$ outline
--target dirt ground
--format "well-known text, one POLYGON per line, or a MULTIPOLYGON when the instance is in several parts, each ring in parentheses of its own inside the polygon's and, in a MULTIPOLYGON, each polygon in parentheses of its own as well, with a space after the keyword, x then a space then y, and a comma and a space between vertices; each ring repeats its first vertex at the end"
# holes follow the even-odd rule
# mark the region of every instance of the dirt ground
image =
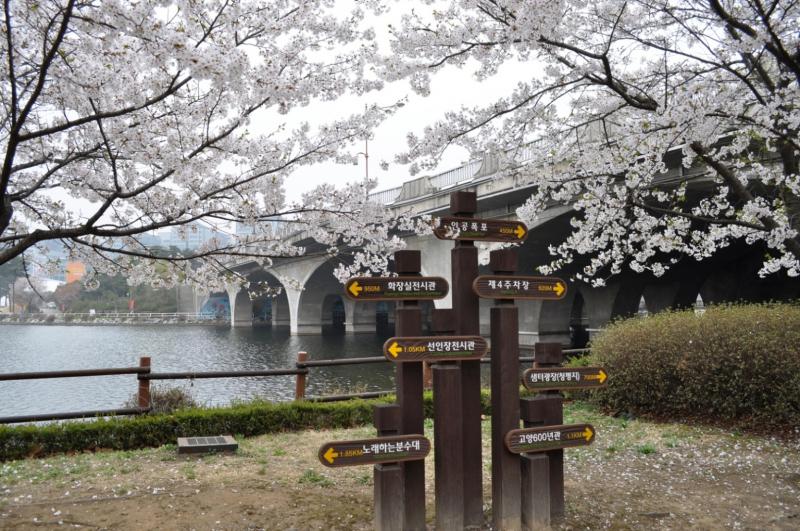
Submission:
MULTIPOLYGON (((241 440, 238 454, 187 458, 177 456, 175 446, 128 452, 106 452, 0 463, 0 529, 76 528, 123 529, 372 529, 372 467, 325 469, 317 460, 317 450, 326 441, 373 437, 373 428, 279 434, 241 440)), ((552 525, 556 529, 800 529, 800 429, 788 440, 743 435, 712 428, 620 420, 601 415, 592 408, 578 404, 569 407, 566 422, 591 422, 598 432, 593 446, 567 450, 565 470, 566 517, 552 525)), ((488 418, 484 423, 485 514, 491 522, 489 426, 488 418)), ((432 452, 426 465, 429 528, 434 528, 432 452)), ((429 421, 425 432, 432 440, 432 425, 429 421)))

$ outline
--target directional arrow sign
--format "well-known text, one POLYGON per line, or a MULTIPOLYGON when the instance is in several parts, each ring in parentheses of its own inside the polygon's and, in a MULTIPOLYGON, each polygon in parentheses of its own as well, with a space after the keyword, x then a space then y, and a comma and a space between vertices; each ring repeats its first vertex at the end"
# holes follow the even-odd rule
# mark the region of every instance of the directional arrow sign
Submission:
POLYGON ((483 275, 475 278, 473 282, 473 292, 481 298, 498 299, 522 299, 545 300, 558 300, 563 299, 567 291, 566 282, 559 278, 553 277, 513 276, 483 275))
POLYGON ((349 299, 357 301, 406 300, 427 300, 440 299, 446 297, 449 290, 449 286, 446 280, 440 277, 355 277, 347 281, 345 288, 345 294, 349 299))
POLYGON ((594 441, 595 433, 594 427, 588 424, 577 424, 573 425, 558 425, 512 430, 508 432, 505 438, 506 445, 509 451, 514 454, 537 452, 587 445, 594 441))
POLYGON ((526 239, 528 232, 527 226, 522 222, 452 217, 443 217, 435 220, 434 234, 438 239, 483 241, 504 242, 521 242, 526 239))
POLYGON ((601 387, 606 384, 608 377, 604 369, 599 367, 580 367, 576 368, 552 368, 530 369, 524 371, 522 379, 523 383, 527 389, 536 391, 581 389, 601 387))
POLYGON ((422 435, 401 435, 403 436, 385 437, 362 440, 357 440, 325 443, 320 449, 318 455, 320 461, 324 466, 333 467, 351 466, 391 462, 396 462, 425 459, 430 450, 430 441, 422 435))
POLYGON ((385 342, 383 347, 384 355, 391 361, 399 362, 422 361, 434 362, 439 361, 472 360, 479 359, 485 355, 488 349, 487 342, 480 336, 420 336, 416 337, 392 337, 385 342))

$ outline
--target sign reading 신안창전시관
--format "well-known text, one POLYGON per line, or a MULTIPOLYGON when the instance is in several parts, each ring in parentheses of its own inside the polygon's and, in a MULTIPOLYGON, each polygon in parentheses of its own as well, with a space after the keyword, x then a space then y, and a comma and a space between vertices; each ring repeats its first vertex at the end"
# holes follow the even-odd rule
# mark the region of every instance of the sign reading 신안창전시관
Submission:
POLYGON ((442 217, 434 220, 434 234, 438 239, 504 242, 521 242, 525 240, 528 233, 527 226, 521 222, 497 220, 487 220, 472 218, 442 217))
POLYGON ((382 437, 371 439, 334 442, 323 444, 318 453, 319 460, 322 464, 329 467, 335 467, 352 466, 416 460, 424 459, 430 451, 430 441, 422 435, 403 435, 391 437, 382 437))
POLYGON ((500 299, 561 300, 567 292, 566 282, 559 278, 552 277, 482 275, 475 278, 473 282, 473 292, 481 298, 500 299))
POLYGON ((595 436, 595 429, 589 424, 575 424, 573 425, 558 425, 512 430, 507 433, 505 439, 506 445, 509 451, 516 454, 546 451, 592 444, 595 436))
POLYGON ((355 277, 348 280, 345 286, 345 294, 349 299, 357 301, 366 300, 372 301, 385 300, 432 300, 447 297, 449 286, 446 280, 440 277, 355 277))
POLYGON ((485 355, 488 349, 488 345, 485 339, 480 336, 419 336, 415 337, 392 337, 385 342, 383 348, 384 355, 391 361, 400 362, 425 361, 429 362, 470 360, 479 359, 485 355))

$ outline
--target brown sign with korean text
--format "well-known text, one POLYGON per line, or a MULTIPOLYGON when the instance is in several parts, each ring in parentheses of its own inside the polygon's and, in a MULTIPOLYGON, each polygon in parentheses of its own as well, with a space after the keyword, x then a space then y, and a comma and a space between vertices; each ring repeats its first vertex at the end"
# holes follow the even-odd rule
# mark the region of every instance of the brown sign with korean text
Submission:
POLYGON ((488 349, 488 345, 485 339, 480 336, 420 336, 416 337, 392 337, 385 342, 383 348, 384 355, 391 361, 400 362, 416 362, 425 361, 430 362, 468 360, 474 360, 479 359, 485 355, 488 349))
POLYGON ((447 297, 449 286, 446 280, 440 277, 355 277, 348 280, 345 287, 345 294, 349 299, 357 301, 420 300, 432 300, 447 297))
POLYGON ((588 445, 594 441, 595 433, 594 427, 589 424, 577 424, 573 425, 558 425, 512 430, 508 432, 505 438, 506 445, 509 451, 516 454, 538 452, 588 445))
POLYGON ((475 278, 473 282, 473 292, 481 298, 500 299, 561 300, 567 292, 566 282, 561 279, 553 277, 482 275, 475 278))
POLYGON ((599 367, 576 367, 574 368, 538 368, 525 370, 522 377, 523 383, 527 389, 536 391, 584 389, 601 387, 606 384, 608 377, 604 369, 599 367))
POLYGON ((495 220, 485 220, 473 218, 444 217, 433 220, 438 223, 434 228, 434 234, 438 239, 455 240, 489 241, 496 242, 522 242, 526 239, 528 232, 527 227, 523 222, 495 220))
POLYGON ((430 451, 430 441, 422 435, 404 435, 391 437, 383 437, 371 439, 334 442, 330 442, 323 445, 318 452, 319 459, 322 464, 329 467, 340 467, 418 460, 424 459, 430 451))

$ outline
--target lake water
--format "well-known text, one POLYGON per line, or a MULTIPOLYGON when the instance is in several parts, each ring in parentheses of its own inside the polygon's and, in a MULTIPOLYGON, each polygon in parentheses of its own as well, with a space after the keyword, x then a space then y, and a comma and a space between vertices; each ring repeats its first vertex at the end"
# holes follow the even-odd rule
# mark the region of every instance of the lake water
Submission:
MULTIPOLYGON (((70 370, 138 366, 140 356, 150 356, 153 372, 186 371, 245 370, 293 368, 298 351, 307 351, 311 360, 379 356, 384 339, 373 334, 357 335, 290 336, 288 331, 276 331, 266 328, 239 328, 204 326, 70 326, 2 325, 0 329, 1 373, 37 371, 70 370)), ((98 377, 31 380, 0 382, 0 416, 49 413, 122 407, 137 391, 136 375, 98 377)), ((199 403, 209 405, 225 405, 234 400, 244 400, 259 397, 275 401, 291 400, 294 394, 295 376, 271 377, 157 381, 152 384, 186 388, 199 403)), ((394 385, 394 371, 391 363, 374 364, 311 368, 307 380, 307 395, 318 395, 392 389, 394 385)))

